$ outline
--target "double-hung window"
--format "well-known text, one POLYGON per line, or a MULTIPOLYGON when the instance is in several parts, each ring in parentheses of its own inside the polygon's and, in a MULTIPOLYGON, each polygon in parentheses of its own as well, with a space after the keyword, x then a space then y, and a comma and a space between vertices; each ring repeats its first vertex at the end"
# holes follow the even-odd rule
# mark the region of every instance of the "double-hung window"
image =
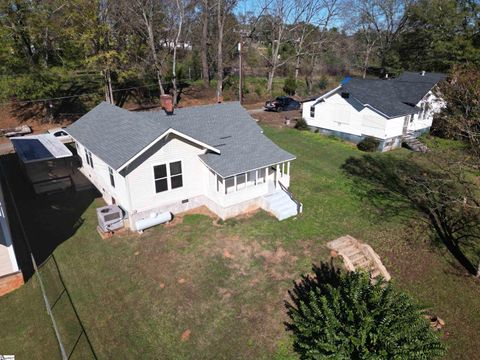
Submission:
POLYGON ((169 190, 175 189, 183 186, 183 180, 181 160, 167 164, 163 164, 154 166, 154 173, 155 189, 156 193, 163 192, 169 190))
POLYGON ((315 106, 311 106, 310 109, 310 117, 313 118, 315 117, 315 106))
POLYGON ((94 168, 92 156, 91 152, 85 148, 85 153, 87 164, 90 165, 91 168, 94 168))
POLYGON ((169 164, 170 170, 170 175, 171 189, 173 189, 178 188, 183 186, 182 170, 181 161, 177 161, 169 164))
POLYGON ((112 168, 108 167, 110 182, 111 186, 114 187, 115 187, 115 181, 114 177, 113 170, 112 168))

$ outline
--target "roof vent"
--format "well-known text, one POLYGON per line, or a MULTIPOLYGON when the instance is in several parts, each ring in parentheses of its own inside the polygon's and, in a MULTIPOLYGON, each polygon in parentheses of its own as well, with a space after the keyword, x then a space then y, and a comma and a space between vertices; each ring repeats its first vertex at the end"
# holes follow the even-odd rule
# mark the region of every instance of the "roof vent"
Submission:
POLYGON ((424 71, 422 71, 421 74, 421 76, 425 76, 426 72, 424 71))
POLYGON ((173 100, 172 96, 168 94, 165 94, 160 96, 160 102, 162 107, 165 111, 167 115, 172 115, 174 112, 173 100))

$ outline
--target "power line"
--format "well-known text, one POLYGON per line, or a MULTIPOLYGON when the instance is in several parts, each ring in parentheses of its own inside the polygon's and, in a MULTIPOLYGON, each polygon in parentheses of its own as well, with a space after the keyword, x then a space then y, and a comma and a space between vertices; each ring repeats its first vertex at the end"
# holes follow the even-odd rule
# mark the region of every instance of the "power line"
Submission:
MULTIPOLYGON (((0 106, 16 104, 26 104, 31 103, 44 102, 56 100, 61 100, 65 99, 82 97, 86 96, 99 95, 98 91, 94 93, 93 92, 91 93, 84 93, 82 94, 65 96, 49 98, 36 99, 26 100, 13 101, 0 103, 0 106)), ((117 89, 113 90, 113 92, 117 92, 130 90, 142 88, 146 88, 155 87, 159 85, 157 84, 151 84, 153 85, 148 85, 133 87, 117 89)), ((165 83, 161 85, 166 85, 169 83, 165 83)))

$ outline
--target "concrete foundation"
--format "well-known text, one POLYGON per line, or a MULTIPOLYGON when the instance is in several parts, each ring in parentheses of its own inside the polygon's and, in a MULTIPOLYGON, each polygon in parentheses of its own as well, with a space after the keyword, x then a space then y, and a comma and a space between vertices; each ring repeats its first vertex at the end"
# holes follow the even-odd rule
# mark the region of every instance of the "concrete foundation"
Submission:
POLYGON ((251 211, 261 208, 264 208, 264 201, 262 197, 260 197, 227 207, 223 207, 213 201, 205 196, 201 195, 190 199, 187 201, 175 203, 153 208, 140 212, 130 214, 128 221, 125 222, 130 229, 134 231, 136 230, 135 225, 136 221, 149 217, 152 212, 156 213, 169 212, 175 215, 176 214, 181 213, 203 206, 205 206, 223 220, 251 211))

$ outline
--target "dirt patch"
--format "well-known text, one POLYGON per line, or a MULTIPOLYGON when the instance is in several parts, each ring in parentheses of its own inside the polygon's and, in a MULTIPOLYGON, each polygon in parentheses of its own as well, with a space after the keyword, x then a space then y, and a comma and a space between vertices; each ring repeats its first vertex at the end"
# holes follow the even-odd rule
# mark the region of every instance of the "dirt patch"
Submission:
POLYGON ((214 226, 218 220, 218 216, 211 211, 205 206, 202 206, 197 208, 193 209, 174 215, 174 216, 173 220, 168 223, 164 225, 164 227, 169 228, 171 228, 183 223, 184 217, 188 215, 205 215, 213 219, 214 226))
POLYGON ((285 111, 280 113, 267 111, 251 111, 250 115, 258 121, 256 122, 263 124, 267 124, 278 128, 287 127, 294 127, 296 123, 296 120, 301 118, 302 115, 300 110, 296 110, 292 111, 285 111), (285 125, 288 120, 290 121, 290 125, 285 125))

